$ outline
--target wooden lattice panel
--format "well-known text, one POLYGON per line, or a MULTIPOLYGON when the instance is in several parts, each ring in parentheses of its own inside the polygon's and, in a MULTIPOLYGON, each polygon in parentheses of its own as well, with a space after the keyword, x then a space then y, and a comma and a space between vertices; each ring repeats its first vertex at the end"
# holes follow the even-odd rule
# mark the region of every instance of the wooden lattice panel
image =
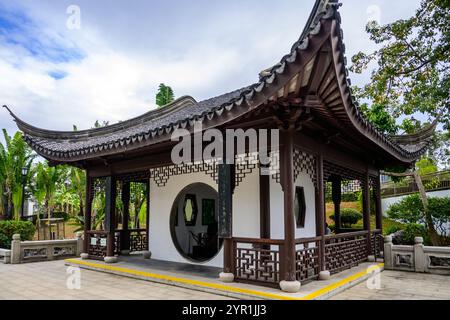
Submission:
POLYGON ((296 148, 294 151, 294 181, 296 181, 301 171, 309 175, 315 186, 316 186, 316 161, 314 156, 307 153, 296 148))
POLYGON ((360 263, 367 260, 368 256, 368 242, 367 235, 356 235, 342 238, 330 238, 326 240, 325 249, 325 259, 326 269, 332 273, 336 273, 349 268, 356 266, 360 263))
POLYGON ((319 266, 319 243, 307 243, 309 242, 297 245, 296 254, 296 277, 298 281, 303 282, 310 280, 316 279, 318 276, 320 271, 319 266))
POLYGON ((136 230, 134 231, 130 231, 130 252, 143 251, 147 251, 148 249, 148 241, 147 234, 146 230, 136 230))
POLYGON ((270 283, 278 283, 280 278, 279 271, 279 252, 277 251, 259 248, 236 248, 235 267, 235 274, 237 279, 255 281, 270 283))
POLYGON ((101 258, 105 257, 107 254, 107 250, 106 246, 107 240, 107 235, 105 234, 88 234, 89 245, 88 249, 88 253, 90 257, 94 257, 101 258))

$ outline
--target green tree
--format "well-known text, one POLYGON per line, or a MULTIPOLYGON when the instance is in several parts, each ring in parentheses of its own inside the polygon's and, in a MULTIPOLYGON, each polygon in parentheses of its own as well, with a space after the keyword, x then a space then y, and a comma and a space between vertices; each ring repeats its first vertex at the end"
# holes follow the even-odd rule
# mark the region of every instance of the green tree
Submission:
MULTIPOLYGON (((438 118, 446 131, 450 129, 449 95, 450 89, 450 61, 449 57, 450 47, 450 0, 422 0, 419 8, 413 16, 407 19, 402 19, 382 26, 375 22, 369 22, 366 28, 371 40, 380 47, 372 53, 360 52, 353 56, 351 70, 356 73, 363 73, 370 65, 377 64, 371 75, 371 81, 361 88, 355 88, 355 94, 358 98, 370 101, 371 105, 362 108, 370 120, 384 132, 393 133, 392 119, 403 118, 402 129, 406 132, 413 132, 422 125, 415 115, 422 114, 429 118, 438 118), (390 114, 391 118, 385 116, 390 114)), ((446 140, 438 139, 441 146, 446 140)))
POLYGON ((19 131, 12 137, 8 135, 7 131, 3 128, 3 133, 5 144, 0 143, 0 216, 5 216, 10 219, 14 217, 17 221, 20 217, 22 200, 25 195, 23 193, 23 184, 28 185, 32 172, 31 168, 35 156, 24 140, 22 135, 19 131), (24 178, 22 175, 22 171, 25 167, 28 173, 24 178))
POLYGON ((156 104, 160 107, 164 106, 174 101, 174 94, 172 88, 169 86, 164 85, 166 84, 160 83, 158 91, 156 95, 156 104))
POLYGON ((36 168, 35 181, 35 197, 38 202, 44 206, 48 219, 50 219, 53 210, 56 203, 55 197, 57 193, 58 187, 62 182, 62 171, 60 167, 52 167, 45 163, 39 163, 36 168))

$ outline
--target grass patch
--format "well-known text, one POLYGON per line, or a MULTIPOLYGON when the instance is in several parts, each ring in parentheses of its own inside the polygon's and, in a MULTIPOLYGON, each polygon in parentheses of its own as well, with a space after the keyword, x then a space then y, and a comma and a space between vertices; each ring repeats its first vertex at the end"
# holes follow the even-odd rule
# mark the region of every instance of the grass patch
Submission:
MULTIPOLYGON (((405 225, 393 220, 383 216, 382 222, 383 232, 384 233, 392 226, 396 226, 400 227, 405 225)), ((331 202, 326 203, 326 211, 327 223, 330 225, 334 225, 334 221, 329 217, 334 214, 334 204, 331 202)), ((346 208, 354 209, 360 211, 362 211, 358 202, 341 202, 341 209, 346 208)), ((370 218, 371 229, 374 229, 376 226, 376 219, 375 215, 371 215, 370 218)), ((352 229, 363 229, 363 220, 359 220, 356 225, 352 225, 352 229)))

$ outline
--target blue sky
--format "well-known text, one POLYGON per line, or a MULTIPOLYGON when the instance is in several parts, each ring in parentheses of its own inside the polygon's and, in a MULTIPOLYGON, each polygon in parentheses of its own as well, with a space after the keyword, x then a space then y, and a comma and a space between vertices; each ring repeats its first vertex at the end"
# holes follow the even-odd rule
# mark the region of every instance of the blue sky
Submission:
MULTIPOLYGON (((260 71, 278 62, 300 35, 313 4, 314 0, 253 0, 237 1, 201 0, 183 1, 179 0, 127 1, 3 0, 0 4, 0 105, 6 104, 25 120, 39 127, 69 131, 75 123, 79 129, 91 127, 96 120, 107 120, 112 123, 139 115, 155 107, 154 98, 158 84, 163 82, 172 86, 177 96, 191 95, 199 101, 255 82, 260 71), (81 29, 67 29, 69 5, 78 5, 81 13, 81 29)), ((375 49, 363 30, 367 21, 375 16, 383 23, 411 16, 419 4, 419 0, 388 1, 384 0, 344 0, 341 12, 348 59, 359 50, 375 49)), ((0 128, 7 128, 12 134, 16 129, 5 109, 0 111, 0 128)), ((362 75, 351 75, 353 83, 362 84, 368 81, 369 73, 362 75)))

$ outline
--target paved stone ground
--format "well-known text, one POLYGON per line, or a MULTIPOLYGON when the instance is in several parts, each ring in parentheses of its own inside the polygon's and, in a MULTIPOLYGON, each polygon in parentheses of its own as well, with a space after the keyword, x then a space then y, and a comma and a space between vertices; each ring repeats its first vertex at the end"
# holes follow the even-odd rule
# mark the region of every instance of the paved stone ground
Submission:
POLYGON ((450 276, 445 276, 395 271, 385 271, 381 273, 381 289, 377 290, 371 290, 367 288, 366 281, 332 297, 331 300, 450 300, 450 276))
POLYGON ((81 290, 68 290, 66 283, 69 275, 63 261, 52 261, 14 265, 0 263, 0 300, 9 299, 45 299, 84 300, 82 299, 94 300, 117 299, 140 300, 195 300, 228 299, 223 296, 166 285, 154 283, 98 272, 81 269, 81 290))

